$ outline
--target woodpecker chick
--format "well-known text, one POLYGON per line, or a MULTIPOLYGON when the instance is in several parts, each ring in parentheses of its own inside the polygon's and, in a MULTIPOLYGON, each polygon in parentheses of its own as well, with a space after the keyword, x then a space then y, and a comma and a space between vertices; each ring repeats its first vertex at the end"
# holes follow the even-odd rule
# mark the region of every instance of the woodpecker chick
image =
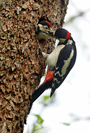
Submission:
POLYGON ((40 21, 37 26, 36 31, 36 37, 35 35, 36 39, 40 40, 43 39, 47 39, 51 36, 47 33, 50 31, 51 33, 52 29, 52 26, 49 21, 42 20, 44 21, 40 21))
POLYGON ((42 52, 42 54, 46 59, 48 66, 48 68, 46 76, 44 81, 33 94, 32 96, 32 100, 31 103, 33 103, 46 89, 51 88, 51 92, 50 97, 52 96, 54 92, 63 82, 66 78, 69 73, 73 67, 75 63, 76 59, 76 53, 77 55, 76 49, 75 42, 71 36, 71 34, 66 30, 62 28, 57 29, 52 35, 52 31, 50 32, 49 30, 49 35, 51 35, 55 38, 58 38, 59 42, 57 46, 50 54, 45 54, 47 53, 42 52))

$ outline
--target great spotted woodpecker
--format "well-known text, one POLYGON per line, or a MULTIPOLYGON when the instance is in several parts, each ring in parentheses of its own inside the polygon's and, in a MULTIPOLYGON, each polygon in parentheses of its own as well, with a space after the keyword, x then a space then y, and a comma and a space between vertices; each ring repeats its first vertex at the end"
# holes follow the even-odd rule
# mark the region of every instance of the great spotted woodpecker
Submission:
MULTIPOLYGON (((50 36, 51 36, 58 39, 59 41, 58 45, 57 46, 50 54, 45 54, 47 53, 42 52, 42 54, 46 60, 48 65, 48 68, 46 76, 44 82, 36 89, 38 90, 35 90, 32 96, 31 104, 32 103, 46 90, 46 89, 51 88, 51 92, 50 97, 51 97, 56 89, 60 86, 67 76, 70 71, 74 65, 76 60, 76 48, 75 43, 72 37, 71 38, 71 34, 66 30, 62 28, 61 28, 57 29, 58 30, 52 32, 52 31, 48 30, 48 34, 47 33, 47 32, 45 33, 50 36)), ((40 32, 42 32, 41 30, 40 32)))
POLYGON ((47 39, 51 36, 47 33, 52 30, 52 26, 50 22, 48 21, 42 20, 44 21, 40 21, 37 26, 36 31, 36 36, 35 34, 36 39, 40 40, 43 39, 47 39))

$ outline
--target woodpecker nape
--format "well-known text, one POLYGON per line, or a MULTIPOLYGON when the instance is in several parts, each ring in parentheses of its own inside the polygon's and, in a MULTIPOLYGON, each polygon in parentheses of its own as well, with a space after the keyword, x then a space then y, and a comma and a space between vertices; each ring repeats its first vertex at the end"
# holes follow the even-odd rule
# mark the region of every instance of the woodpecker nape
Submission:
POLYGON ((47 62, 48 67, 46 76, 44 82, 39 86, 37 90, 35 90, 32 96, 32 98, 31 103, 32 103, 46 90, 50 88, 51 90, 50 98, 52 96, 54 92, 63 82, 73 67, 75 63, 76 59, 76 52, 77 54, 76 49, 75 42, 71 36, 71 34, 66 30, 62 28, 61 28, 57 29, 58 30, 52 32, 52 30, 48 32, 48 36, 51 36, 58 39, 59 41, 58 45, 57 46, 50 54, 45 54, 47 53, 42 52, 42 54, 46 60, 47 62))

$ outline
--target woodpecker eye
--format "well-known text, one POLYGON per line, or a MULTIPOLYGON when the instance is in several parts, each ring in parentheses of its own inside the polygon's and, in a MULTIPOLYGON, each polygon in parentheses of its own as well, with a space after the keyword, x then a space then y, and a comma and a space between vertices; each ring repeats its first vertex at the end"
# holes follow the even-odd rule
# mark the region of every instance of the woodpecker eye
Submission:
POLYGON ((48 29, 48 27, 45 28, 48 29))
POLYGON ((48 26, 44 26, 46 30, 47 28, 48 30, 48 26))

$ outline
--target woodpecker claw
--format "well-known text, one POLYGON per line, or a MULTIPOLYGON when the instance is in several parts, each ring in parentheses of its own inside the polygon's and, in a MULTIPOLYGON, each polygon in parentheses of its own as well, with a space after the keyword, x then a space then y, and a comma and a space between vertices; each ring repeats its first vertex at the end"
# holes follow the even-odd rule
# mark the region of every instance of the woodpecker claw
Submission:
POLYGON ((48 56, 49 55, 43 52, 42 53, 43 56, 46 60, 48 56))

